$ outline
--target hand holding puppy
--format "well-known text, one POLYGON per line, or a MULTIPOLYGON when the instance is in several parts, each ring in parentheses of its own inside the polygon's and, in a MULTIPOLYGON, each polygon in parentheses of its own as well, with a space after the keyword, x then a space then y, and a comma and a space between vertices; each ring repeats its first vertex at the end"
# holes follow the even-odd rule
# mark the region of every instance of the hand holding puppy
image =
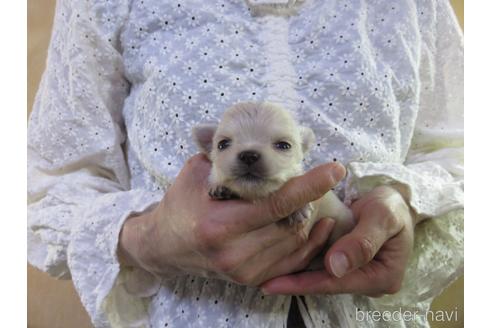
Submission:
POLYGON ((265 283, 262 287, 263 291, 268 294, 339 294, 343 293, 360 294, 374 297, 398 292, 401 286, 407 263, 410 257, 413 246, 414 228, 417 223, 417 219, 396 187, 386 186, 381 186, 364 195, 351 206, 357 223, 354 229, 334 243, 324 256, 325 270, 292 274, 275 278, 265 283))
POLYGON ((196 155, 187 162, 159 205, 150 212, 128 219, 121 232, 119 247, 120 258, 123 263, 141 268, 157 275, 182 274, 192 274, 205 277, 216 277, 246 285, 257 285, 276 276, 287 274, 304 268, 323 247, 329 236, 334 224, 333 220, 322 219, 312 228, 307 224, 289 225, 276 223, 307 203, 320 198, 338 183, 345 176, 345 171, 341 165, 334 163, 322 165, 301 176, 292 179, 270 196, 254 203, 242 200, 218 201, 211 199, 208 194, 211 164, 204 155, 196 155))

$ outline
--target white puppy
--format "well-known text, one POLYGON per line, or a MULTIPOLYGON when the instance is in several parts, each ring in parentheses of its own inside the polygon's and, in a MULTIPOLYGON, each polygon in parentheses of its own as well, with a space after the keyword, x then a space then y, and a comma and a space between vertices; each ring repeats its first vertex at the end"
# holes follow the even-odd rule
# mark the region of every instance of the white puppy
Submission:
MULTIPOLYGON (((210 179, 210 196, 215 199, 224 199, 239 198, 253 201, 267 196, 278 189, 292 177, 303 174, 302 159, 314 141, 314 133, 310 128, 299 126, 289 112, 278 106, 268 103, 253 103, 249 102, 236 104, 225 112, 219 124, 204 124, 196 126, 193 130, 193 137, 201 152, 207 155, 212 163, 210 179)), ((315 223, 319 218, 328 217, 335 219, 336 223, 334 230, 330 238, 331 242, 350 230, 354 223, 351 211, 331 191, 324 195, 317 210, 310 204, 292 214, 289 218, 290 223, 309 218, 310 225, 315 223)))

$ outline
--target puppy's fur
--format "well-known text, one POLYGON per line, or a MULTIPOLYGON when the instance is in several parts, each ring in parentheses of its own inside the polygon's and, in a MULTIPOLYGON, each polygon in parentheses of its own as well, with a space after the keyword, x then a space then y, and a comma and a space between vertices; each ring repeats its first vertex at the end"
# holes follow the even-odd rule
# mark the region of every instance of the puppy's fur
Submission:
MULTIPOLYGON (((278 189, 291 178, 303 174, 302 161, 304 156, 311 146, 315 139, 313 131, 309 128, 298 125, 289 112, 280 107, 270 103, 256 103, 248 102, 236 104, 226 111, 218 125, 211 124, 199 125, 193 129, 193 137, 201 152, 207 155, 212 163, 210 179, 210 194, 212 198, 219 199, 239 198, 249 200, 264 198, 278 189)), ((333 192, 329 192, 322 199, 317 213, 313 213, 313 207, 309 204, 304 208, 292 214, 289 218, 291 223, 309 218, 312 224, 322 217, 330 217, 336 219, 337 223, 331 237, 334 240, 352 228, 353 222, 351 211, 335 196, 333 192)))

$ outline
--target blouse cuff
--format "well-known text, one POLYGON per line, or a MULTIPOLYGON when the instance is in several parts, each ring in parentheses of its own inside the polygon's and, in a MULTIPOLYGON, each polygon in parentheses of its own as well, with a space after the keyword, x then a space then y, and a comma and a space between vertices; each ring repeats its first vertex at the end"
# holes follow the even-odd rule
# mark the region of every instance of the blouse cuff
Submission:
POLYGON ((405 165, 397 163, 354 162, 347 165, 347 179, 345 187, 345 201, 349 204, 363 194, 370 191, 380 185, 385 185, 400 184, 399 190, 405 190, 403 196, 414 211, 416 215, 422 218, 435 217, 444 214, 453 210, 463 208, 464 202, 463 181, 457 179, 439 165, 431 162, 424 162, 413 164, 405 165))
MULTIPOLYGON (((68 264, 72 275, 72 279, 84 306, 91 317, 94 325, 99 328, 109 326, 113 313, 107 313, 107 307, 105 303, 107 297, 115 286, 121 287, 120 281, 129 274, 121 269, 117 255, 117 250, 120 231, 125 220, 129 217, 137 213, 143 212, 158 203, 162 195, 155 194, 151 192, 142 190, 133 190, 107 194, 102 196, 85 208, 80 210, 80 218, 73 228, 67 252, 68 264)), ((133 312, 139 312, 136 307, 133 312)))
POLYGON ((66 256, 64 238, 63 234, 52 231, 40 229, 36 230, 29 226, 27 230, 27 256, 29 264, 30 264, 40 270, 48 273, 49 275, 58 279, 70 279, 70 272, 66 264, 66 256))

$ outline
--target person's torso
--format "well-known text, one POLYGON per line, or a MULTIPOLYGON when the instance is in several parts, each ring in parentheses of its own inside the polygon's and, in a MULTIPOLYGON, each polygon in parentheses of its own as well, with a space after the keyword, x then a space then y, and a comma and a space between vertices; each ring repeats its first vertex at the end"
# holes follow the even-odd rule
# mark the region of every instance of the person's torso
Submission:
POLYGON ((405 1, 393 2, 379 1, 371 5, 356 1, 307 1, 299 3, 293 15, 255 15, 244 0, 206 2, 193 0, 179 2, 137 1, 133 3, 128 20, 122 31, 121 42, 127 76, 132 85, 130 96, 125 104, 124 115, 127 128, 130 166, 136 184, 141 184, 138 175, 149 174, 154 188, 175 178, 185 160, 197 152, 191 138, 191 128, 201 122, 219 121, 223 111, 238 101, 274 101, 293 111, 301 123, 313 128, 317 139, 306 161, 308 167, 330 161, 339 161, 346 164, 353 161, 402 162, 408 149, 417 112, 419 91, 418 70, 419 33, 415 9, 405 1))

